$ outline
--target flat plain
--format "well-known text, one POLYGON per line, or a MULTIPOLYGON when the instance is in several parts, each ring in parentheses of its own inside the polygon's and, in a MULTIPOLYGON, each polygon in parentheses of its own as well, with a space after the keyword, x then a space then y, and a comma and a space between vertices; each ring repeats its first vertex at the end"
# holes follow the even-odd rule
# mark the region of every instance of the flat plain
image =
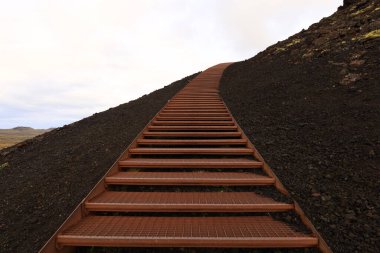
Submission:
POLYGON ((35 129, 28 127, 14 127, 16 128, 8 129, 0 129, 0 149, 2 149, 16 144, 44 133, 50 131, 50 129, 35 129))

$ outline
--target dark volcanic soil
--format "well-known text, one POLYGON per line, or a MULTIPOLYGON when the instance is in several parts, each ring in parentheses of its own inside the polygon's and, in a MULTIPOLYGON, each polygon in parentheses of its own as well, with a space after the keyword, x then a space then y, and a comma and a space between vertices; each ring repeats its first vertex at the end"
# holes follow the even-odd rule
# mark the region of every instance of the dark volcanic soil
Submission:
POLYGON ((170 98, 195 76, 189 76, 164 88, 130 102, 97 114, 12 147, 0 151, 0 191, 1 195, 0 204, 0 252, 4 253, 29 252, 37 252, 50 237, 77 205, 105 173, 121 153, 170 98))
POLYGON ((222 80, 221 91, 226 103, 243 129, 294 197, 335 252, 380 252, 379 186, 380 142, 380 9, 379 1, 358 1, 354 4, 312 26, 307 30, 269 48, 252 59, 231 65, 225 72, 222 80), (370 36, 377 31, 378 36, 370 36))
MULTIPOLYGON (((335 252, 379 252, 380 224, 379 178, 380 148, 380 73, 379 68, 380 42, 380 10, 379 1, 361 1, 345 0, 346 6, 330 17, 292 37, 269 48, 253 58, 230 66, 222 79, 221 92, 232 112, 244 130, 313 222, 335 252)), ((12 147, 0 151, 0 252, 34 252, 39 249, 101 177, 119 155, 153 116, 192 77, 189 77, 134 101, 119 106, 12 147)), ((202 249, 195 252, 210 252, 202 249)), ((241 252, 236 249, 228 252, 241 252)))

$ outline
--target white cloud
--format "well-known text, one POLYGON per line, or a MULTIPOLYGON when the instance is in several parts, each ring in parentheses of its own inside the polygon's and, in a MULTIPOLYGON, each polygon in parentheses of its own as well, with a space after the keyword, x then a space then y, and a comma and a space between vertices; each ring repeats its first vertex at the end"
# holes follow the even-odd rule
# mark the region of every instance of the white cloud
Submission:
POLYGON ((249 58, 269 45, 285 38, 330 14, 341 4, 343 0, 323 0, 315 1, 293 0, 196 0, 184 1, 172 0, 152 1, 100 0, 68 0, 64 1, 52 0, 0 0, 0 128, 4 128, 22 125, 37 127, 59 126, 138 97, 195 72, 224 61, 235 61, 249 58))

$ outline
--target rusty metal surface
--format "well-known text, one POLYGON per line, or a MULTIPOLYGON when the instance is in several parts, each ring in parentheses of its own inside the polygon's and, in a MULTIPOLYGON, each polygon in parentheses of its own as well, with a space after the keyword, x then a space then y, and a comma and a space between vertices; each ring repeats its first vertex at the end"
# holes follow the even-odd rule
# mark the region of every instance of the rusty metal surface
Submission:
POLYGON ((238 125, 220 96, 218 91, 219 81, 224 70, 230 64, 220 64, 205 71, 195 78, 165 105, 140 133, 90 193, 40 252, 69 252, 77 246, 132 247, 207 247, 285 248, 318 247, 324 252, 329 252, 328 247, 296 203, 284 203, 276 201, 269 196, 263 196, 251 191, 201 191, 201 187, 227 186, 242 187, 247 186, 270 187, 285 195, 289 194, 238 125), (291 210, 296 211, 311 233, 298 232, 289 224, 272 219, 268 214, 274 212, 286 212, 291 210), (111 191, 111 187, 123 185, 145 187, 173 186, 164 191, 155 190, 111 191), (174 187, 198 186, 195 191, 170 190, 174 187), (189 217, 186 213, 201 213, 200 217, 189 217), (216 217, 204 217, 203 213, 217 213, 216 217), (246 214, 238 216, 224 215, 232 212, 246 214), (146 216, 135 216, 128 213, 141 212, 146 216), (258 216, 246 215, 251 212, 263 213, 258 216), (161 216, 170 212, 171 217, 161 216), (175 215, 181 211, 181 216, 175 215))
POLYGON ((159 116, 154 119, 159 120, 169 120, 173 121, 180 120, 184 120, 197 121, 201 120, 216 121, 221 121, 225 120, 228 121, 232 119, 231 117, 202 117, 198 116, 194 117, 165 117, 159 116))
POLYGON ((89 211, 138 212, 270 212, 291 210, 294 205, 276 201, 271 198, 260 195, 253 192, 126 192, 108 191, 86 202, 86 207, 89 211))
POLYGON ((132 154, 205 154, 236 155, 248 155, 253 154, 253 150, 248 148, 182 148, 176 147, 174 148, 133 148, 128 151, 132 154))
POLYGON ((207 172, 201 171, 203 172, 120 172, 114 175, 105 178, 105 183, 109 184, 130 185, 271 185, 275 182, 274 178, 249 172, 207 172))
POLYGON ((225 126, 228 125, 234 125, 234 122, 230 121, 155 121, 151 124, 156 125, 167 125, 165 126, 174 125, 201 125, 205 126, 214 125, 212 126, 219 125, 225 126))
POLYGON ((213 146, 238 145, 243 145, 247 144, 247 141, 243 139, 138 139, 137 142, 140 145, 161 145, 159 146, 168 145, 174 145, 181 146, 185 145, 200 146, 205 145, 209 146, 213 146))
POLYGON ((246 159, 227 159, 223 158, 205 159, 181 159, 175 158, 167 159, 133 158, 128 159, 119 161, 119 167, 138 168, 216 168, 214 169, 221 168, 260 168, 263 164, 262 162, 246 159))
POLYGON ((166 132, 163 131, 159 132, 151 131, 147 131, 142 134, 145 136, 170 136, 179 137, 183 136, 192 137, 239 137, 241 136, 241 132, 219 132, 221 131, 214 132, 176 132, 178 131, 166 132))
POLYGON ((317 242, 316 238, 295 231, 285 223, 273 220, 272 218, 264 216, 252 217, 141 217, 89 216, 84 219, 78 224, 58 236, 58 243, 66 245, 95 246, 113 246, 126 247, 146 245, 160 247, 164 246, 187 247, 259 247, 257 248, 267 247, 271 248, 278 247, 309 247, 316 246, 317 242))
POLYGON ((181 131, 185 130, 192 131, 198 130, 207 131, 207 130, 214 131, 220 131, 237 130, 237 127, 235 126, 197 126, 199 125, 193 126, 157 126, 153 125, 148 127, 148 129, 151 131, 164 131, 162 130, 171 131, 181 131))

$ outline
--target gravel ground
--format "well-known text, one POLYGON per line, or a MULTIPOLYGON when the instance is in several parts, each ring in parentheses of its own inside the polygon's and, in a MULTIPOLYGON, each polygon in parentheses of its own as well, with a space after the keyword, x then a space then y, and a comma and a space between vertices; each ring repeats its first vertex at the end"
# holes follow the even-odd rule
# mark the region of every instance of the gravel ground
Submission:
POLYGON ((371 1, 356 1, 362 7, 352 6, 347 8, 311 27, 307 30, 269 48, 252 59, 231 65, 225 72, 222 79, 221 90, 224 100, 245 132, 321 233, 335 252, 380 252, 379 186, 380 142, 380 73, 379 68, 380 42, 379 38, 360 39, 374 29, 379 29, 379 2, 371 1), (336 37, 334 31, 338 31, 343 34, 336 37))

